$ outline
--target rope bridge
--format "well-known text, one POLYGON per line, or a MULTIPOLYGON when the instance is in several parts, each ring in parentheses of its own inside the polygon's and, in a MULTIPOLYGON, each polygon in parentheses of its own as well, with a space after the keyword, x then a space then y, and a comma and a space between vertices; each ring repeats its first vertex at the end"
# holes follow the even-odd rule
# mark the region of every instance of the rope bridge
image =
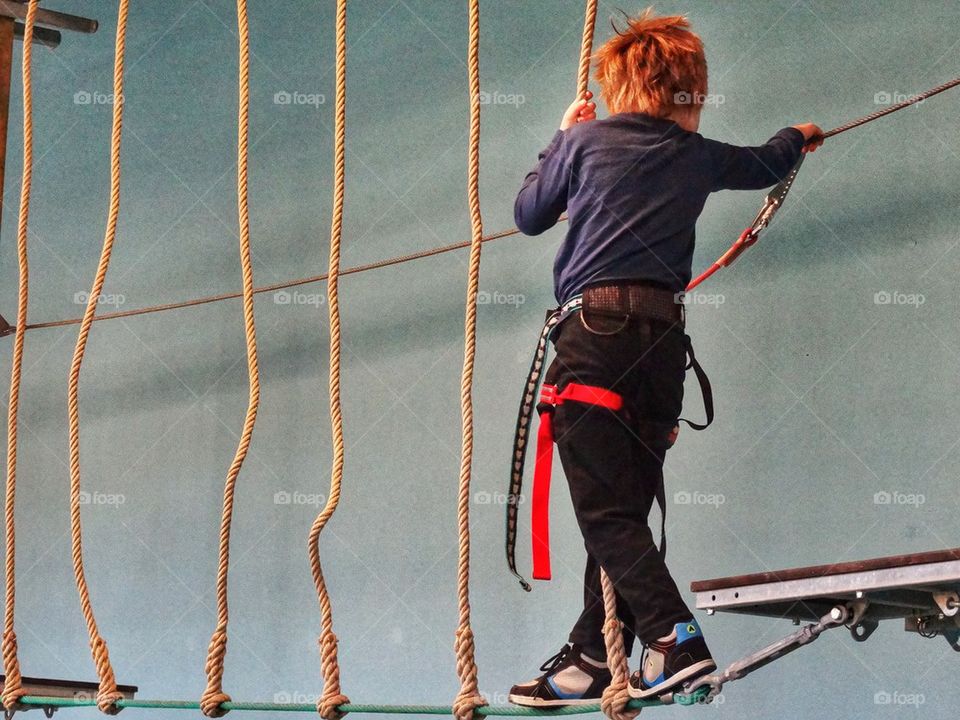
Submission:
MULTIPOLYGON (((710 688, 648 700, 630 700, 627 690, 629 672, 612 580, 601 573, 605 614, 604 637, 613 680, 598 704, 552 708, 489 705, 479 690, 470 613, 470 497, 474 432, 472 396, 477 339, 477 307, 482 244, 518 233, 516 229, 484 236, 480 207, 479 184, 480 143, 480 0, 467 0, 469 41, 467 62, 470 105, 467 192, 471 224, 471 240, 343 270, 340 265, 345 192, 347 0, 336 1, 336 83, 333 204, 327 274, 258 288, 253 282, 248 194, 249 80, 250 41, 246 0, 236 0, 239 49, 237 191, 242 292, 97 316, 97 302, 106 279, 117 231, 120 197, 125 42, 129 0, 119 0, 114 66, 114 103, 110 150, 110 199, 102 251, 83 317, 34 325, 28 322, 28 226, 33 160, 31 48, 40 0, 30 0, 24 16, 23 99, 24 159, 18 226, 19 293, 15 327, 0 322, 0 334, 15 334, 8 412, 7 480, 5 498, 5 607, 2 643, 4 678, 2 701, 7 712, 38 706, 50 713, 59 708, 95 706, 110 715, 125 708, 199 710, 208 717, 219 717, 231 711, 317 712, 325 720, 340 720, 346 713, 452 715, 461 720, 485 716, 541 716, 576 715, 602 712, 613 720, 630 720, 643 708, 669 704, 692 705, 709 700, 710 688), (345 275, 466 248, 470 249, 467 278, 460 404, 462 425, 457 514, 459 543, 457 589, 459 619, 454 641, 460 690, 450 705, 377 705, 352 703, 342 691, 330 594, 321 565, 320 535, 338 507, 344 473, 345 451, 341 397, 341 336, 339 278, 345 275), (207 686, 200 700, 147 700, 132 698, 129 686, 118 686, 107 648, 96 621, 84 572, 80 507, 81 495, 79 381, 91 325, 96 321, 200 305, 234 298, 242 298, 249 390, 248 404, 236 453, 226 475, 220 528, 217 579, 217 622, 210 641, 206 663, 207 686), (308 552, 321 615, 320 662, 323 691, 316 703, 236 702, 221 687, 227 654, 229 556, 235 490, 253 434, 260 397, 254 298, 255 294, 326 280, 330 329, 329 395, 333 453, 328 500, 308 532, 308 552), (27 693, 20 667, 15 630, 17 430, 25 335, 28 330, 76 324, 80 326, 68 380, 71 544, 75 579, 99 682, 88 692, 73 692, 67 697, 27 693)), ((588 86, 598 0, 587 0, 576 95, 585 99, 588 86)), ((836 136, 960 84, 959 78, 909 100, 832 130, 825 137, 836 136)), ((783 653, 784 642, 773 645, 771 653, 783 653)), ((809 642, 798 634, 795 644, 809 642)))

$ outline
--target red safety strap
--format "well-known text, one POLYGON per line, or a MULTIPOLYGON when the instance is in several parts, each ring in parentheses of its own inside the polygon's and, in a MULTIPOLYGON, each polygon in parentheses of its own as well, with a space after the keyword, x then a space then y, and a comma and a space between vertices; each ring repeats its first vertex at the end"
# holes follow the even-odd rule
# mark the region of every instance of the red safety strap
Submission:
POLYGON ((540 423, 537 440, 536 459, 533 484, 532 511, 533 577, 538 580, 551 580, 549 538, 549 502, 554 440, 553 423, 553 408, 567 401, 573 401, 617 411, 623 407, 623 397, 612 391, 597 387, 571 383, 558 393, 556 385, 543 385, 541 393, 540 403, 543 407, 540 414, 540 423))

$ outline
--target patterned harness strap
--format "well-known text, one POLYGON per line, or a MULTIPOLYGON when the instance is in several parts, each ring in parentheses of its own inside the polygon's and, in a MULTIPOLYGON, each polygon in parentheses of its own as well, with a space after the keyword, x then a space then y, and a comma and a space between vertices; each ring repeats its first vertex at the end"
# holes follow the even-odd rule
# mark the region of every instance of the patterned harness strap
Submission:
POLYGON ((515 553, 518 523, 518 508, 523 485, 523 475, 533 412, 536 406, 549 342, 555 328, 570 315, 581 309, 583 299, 578 295, 559 308, 550 311, 539 338, 532 363, 529 370, 518 415, 513 448, 510 486, 506 506, 506 555, 509 568, 525 591, 530 592, 532 588, 528 581, 518 572, 515 553))

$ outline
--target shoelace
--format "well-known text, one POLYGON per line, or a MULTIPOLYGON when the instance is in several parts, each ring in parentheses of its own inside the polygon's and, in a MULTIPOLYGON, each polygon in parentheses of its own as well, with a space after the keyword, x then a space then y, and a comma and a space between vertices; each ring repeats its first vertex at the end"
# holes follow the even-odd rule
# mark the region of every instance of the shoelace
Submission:
POLYGON ((570 645, 564 645, 562 649, 557 653, 549 658, 541 665, 540 670, 545 672, 548 675, 558 668, 564 661, 568 655, 571 649, 570 645))

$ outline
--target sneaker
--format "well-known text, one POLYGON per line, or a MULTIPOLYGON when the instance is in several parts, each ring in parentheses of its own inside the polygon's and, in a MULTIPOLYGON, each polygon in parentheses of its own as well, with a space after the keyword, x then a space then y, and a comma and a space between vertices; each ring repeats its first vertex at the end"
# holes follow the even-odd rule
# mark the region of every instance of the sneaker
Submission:
POLYGON ((600 701, 604 690, 613 679, 605 661, 595 660, 583 654, 578 645, 565 645, 558 653, 547 660, 540 668, 545 674, 530 682, 512 686, 508 698, 511 703, 525 706, 548 707, 594 704, 600 701))
POLYGON ((641 661, 641 669, 632 675, 628 688, 630 696, 637 699, 648 698, 678 690, 683 684, 699 678, 715 670, 717 666, 711 656, 704 639, 703 634, 695 619, 676 624, 671 634, 646 646, 641 661))

